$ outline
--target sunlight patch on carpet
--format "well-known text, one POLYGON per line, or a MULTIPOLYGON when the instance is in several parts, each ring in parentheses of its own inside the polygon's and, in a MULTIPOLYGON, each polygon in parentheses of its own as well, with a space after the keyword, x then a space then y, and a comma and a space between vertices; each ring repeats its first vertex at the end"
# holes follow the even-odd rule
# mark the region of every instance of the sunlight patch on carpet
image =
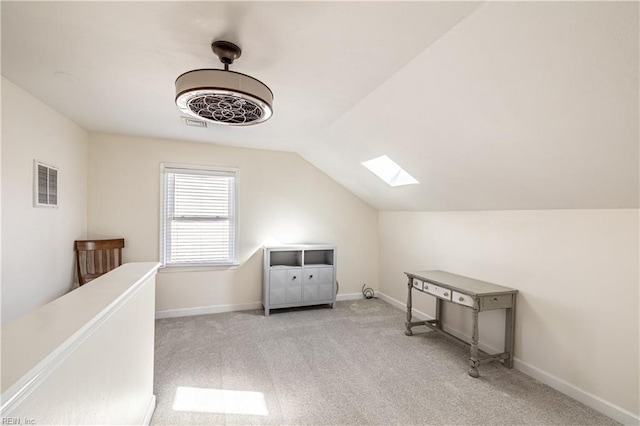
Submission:
POLYGON ((178 387, 176 393, 173 405, 173 410, 178 411, 199 412, 229 414, 256 415, 267 416, 268 412, 263 392, 243 391, 203 388, 185 387, 178 387))

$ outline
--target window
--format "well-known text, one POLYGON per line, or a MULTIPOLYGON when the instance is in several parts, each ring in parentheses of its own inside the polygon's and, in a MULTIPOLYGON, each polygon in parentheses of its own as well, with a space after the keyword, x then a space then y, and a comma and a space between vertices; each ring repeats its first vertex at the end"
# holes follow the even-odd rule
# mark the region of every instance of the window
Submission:
POLYGON ((163 266, 196 266, 237 264, 237 246, 236 242, 237 216, 236 190, 237 170, 198 166, 186 166, 162 164, 162 189, 160 258, 163 266))

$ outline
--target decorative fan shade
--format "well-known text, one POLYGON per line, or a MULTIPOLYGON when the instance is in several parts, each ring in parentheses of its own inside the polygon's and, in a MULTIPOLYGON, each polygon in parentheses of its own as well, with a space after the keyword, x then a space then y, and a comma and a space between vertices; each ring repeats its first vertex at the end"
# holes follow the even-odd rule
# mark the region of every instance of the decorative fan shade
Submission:
POLYGON ((257 124, 265 121, 271 117, 272 111, 273 94, 269 88, 261 82, 247 75, 231 71, 212 69, 204 69, 191 71, 181 75, 176 81, 176 104, 182 112, 196 118, 222 124, 239 126, 257 124))
POLYGON ((189 71, 179 76, 176 81, 176 104, 183 113, 201 120, 222 124, 236 126, 244 126, 256 124, 263 122, 270 118, 272 114, 273 94, 267 86, 258 80, 247 75, 227 70, 229 66, 236 59, 241 56, 241 49, 235 44, 225 41, 214 41, 211 46, 213 51, 225 66, 225 70, 211 69, 204 69, 189 71))

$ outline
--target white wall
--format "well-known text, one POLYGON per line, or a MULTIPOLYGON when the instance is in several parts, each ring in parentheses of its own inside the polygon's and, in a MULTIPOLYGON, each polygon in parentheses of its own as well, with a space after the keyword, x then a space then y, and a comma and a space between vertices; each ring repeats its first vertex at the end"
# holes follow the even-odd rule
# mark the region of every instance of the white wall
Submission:
POLYGON ((162 311, 228 305, 254 304, 261 301, 262 263, 261 245, 270 238, 286 243, 330 243, 338 246, 338 278, 341 293, 358 293, 363 283, 377 288, 378 278, 377 212, 294 153, 224 147, 210 144, 99 134, 90 134, 88 231, 93 237, 121 236, 125 238, 123 257, 126 262, 158 260, 159 232, 160 162, 166 162, 233 167, 239 167, 238 193, 239 197, 239 240, 240 266, 236 268, 220 268, 201 270, 160 271, 157 280, 157 310, 162 311))
POLYGON ((2 250, 2 324, 10 321, 68 292, 74 286, 74 240, 84 237, 86 229, 88 136, 86 131, 3 77, 2 82, 2 250), (59 168, 58 183, 59 208, 33 208, 33 162, 34 158, 59 168))
MULTIPOLYGON (((380 272, 381 292, 405 303, 407 283, 404 271, 438 269, 519 289, 517 304, 515 355, 521 366, 531 366, 637 415, 639 411, 638 367, 639 351, 639 294, 639 212, 636 208, 615 210, 557 210, 535 211, 449 212, 381 212, 379 216, 380 272)), ((502 311, 480 313, 480 340, 490 346, 501 348, 504 321, 502 311)), ((446 321, 469 336, 470 311, 447 304, 446 321)), ((414 307, 430 315, 434 316, 434 301, 429 295, 414 296, 414 307)))
MULTIPOLYGON (((0 119, 0 297, 2 292, 2 239, 2 198, 1 194, 2 194, 2 137, 2 119, 0 119)), ((2 87, 4 85, 0 79, 0 99, 2 98, 2 87)), ((0 118, 3 118, 2 113, 2 102, 0 101, 0 118)), ((2 324, 2 309, 0 305, 0 324, 2 324)))
POLYGON ((155 305, 155 277, 158 263, 129 263, 30 313, 2 328, 2 418, 30 419, 37 425, 76 425, 83 424, 122 425, 147 424, 156 402, 153 394, 155 305))

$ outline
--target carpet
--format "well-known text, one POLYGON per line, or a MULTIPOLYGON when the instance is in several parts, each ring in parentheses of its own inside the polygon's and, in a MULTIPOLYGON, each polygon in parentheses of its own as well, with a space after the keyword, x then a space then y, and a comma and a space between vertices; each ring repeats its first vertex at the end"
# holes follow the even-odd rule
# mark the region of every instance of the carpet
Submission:
POLYGON ((404 312, 380 300, 339 301, 336 308, 302 308, 274 311, 268 318, 259 310, 156 320, 155 379, 154 392, 158 398, 151 425, 262 425, 513 425, 518 424, 549 425, 596 425, 618 424, 611 419, 514 369, 508 369, 496 362, 481 366, 479 380, 467 376, 469 350, 424 327, 414 328, 414 337, 404 336, 404 312))

